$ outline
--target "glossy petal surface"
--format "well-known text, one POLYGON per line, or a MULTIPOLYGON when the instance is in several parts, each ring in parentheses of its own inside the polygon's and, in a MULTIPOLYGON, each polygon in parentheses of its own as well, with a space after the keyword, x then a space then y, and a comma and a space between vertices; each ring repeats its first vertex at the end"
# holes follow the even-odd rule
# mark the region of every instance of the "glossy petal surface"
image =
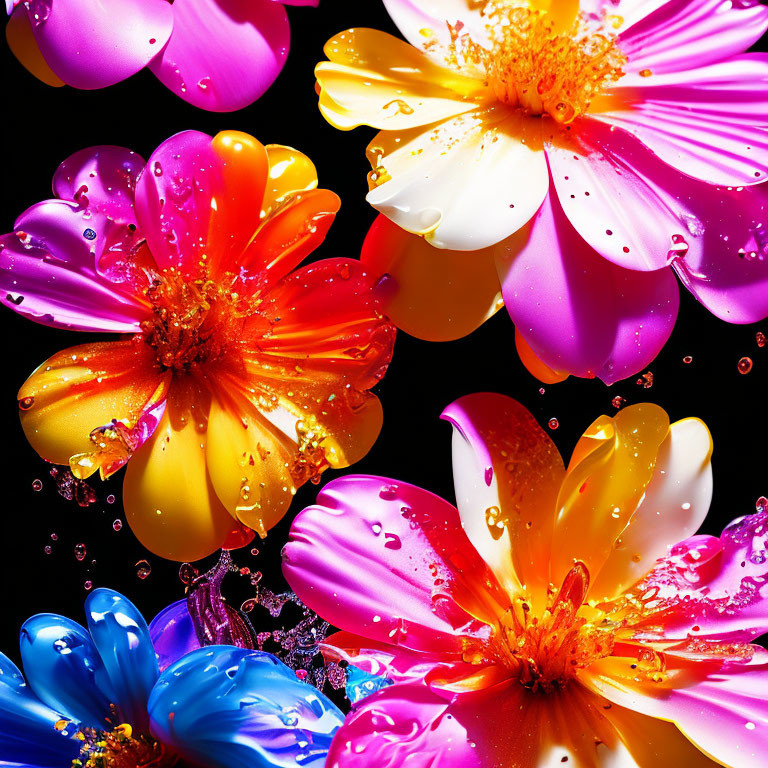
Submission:
POLYGON ((286 13, 280 3, 269 0, 177 0, 173 6, 173 31, 167 44, 148 66, 166 86, 180 97, 197 107, 213 111, 228 112, 246 107, 262 95, 277 77, 287 57, 289 42, 289 28, 286 13))
POLYGON ((180 752, 183 757, 213 768, 291 768, 297 764, 320 768, 323 764, 333 736, 343 720, 343 715, 322 693, 298 680, 295 673, 269 654, 222 646, 193 651, 164 672, 152 694, 149 707, 153 734, 180 752))
POLYGON ((460 338, 471 333, 500 308, 499 281, 496 271, 493 253, 490 249, 471 253, 434 248, 424 238, 407 233, 384 216, 379 216, 369 231, 361 255, 361 261, 377 280, 376 291, 381 298, 383 311, 400 329, 418 338, 433 341, 445 341, 460 338))
POLYGON ((113 590, 99 589, 89 595, 85 605, 89 632, 104 665, 111 687, 117 693, 116 701, 122 720, 143 733, 148 728, 147 705, 149 695, 158 677, 158 665, 147 624, 138 609, 127 599, 113 590))
POLYGON ((196 632, 187 605, 187 599, 182 599, 171 604, 164 609, 150 622, 149 629, 150 635, 158 660, 159 670, 163 671, 187 653, 200 647, 196 632))

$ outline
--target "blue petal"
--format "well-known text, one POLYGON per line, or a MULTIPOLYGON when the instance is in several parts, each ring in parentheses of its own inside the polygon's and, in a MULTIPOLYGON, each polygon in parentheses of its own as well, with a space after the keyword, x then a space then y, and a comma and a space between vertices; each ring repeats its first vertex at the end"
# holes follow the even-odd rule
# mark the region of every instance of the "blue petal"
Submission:
POLYGON ((37 768, 68 768, 79 752, 79 743, 73 740, 77 725, 71 724, 61 731, 56 730, 55 724, 62 719, 61 715, 46 706, 38 700, 27 685, 18 669, 6 656, 0 653, 0 766, 5 762, 27 766, 33 765, 37 768))
POLYGON ((146 622, 136 607, 126 598, 117 592, 107 589, 98 589, 89 595, 85 607, 90 634, 103 663, 111 685, 117 696, 115 702, 119 708, 121 721, 128 723, 141 732, 146 732, 149 725, 147 706, 149 696, 159 674, 157 661, 146 622))
POLYGON ((105 668, 88 632, 74 621, 54 614, 39 614, 26 621, 21 630, 21 656, 28 683, 36 695, 47 705, 71 719, 81 721, 84 725, 94 727, 115 727, 108 722, 111 703, 117 701, 105 668))
POLYGON ((187 601, 184 599, 167 606, 151 621, 149 630, 158 659, 160 670, 164 670, 187 653, 201 647, 187 605, 187 601))
POLYGON ((393 680, 381 675, 375 675, 368 673, 357 667, 350 665, 347 669, 347 682, 345 692, 347 697, 352 704, 354 704, 364 699, 380 690, 393 684, 393 680))
POLYGON ((295 673, 270 654, 225 646, 212 646, 194 651, 171 666, 162 674, 150 698, 149 708, 153 735, 178 751, 185 758, 212 768, 295 768, 299 766, 322 768, 333 736, 345 717, 321 692, 297 679, 295 673))

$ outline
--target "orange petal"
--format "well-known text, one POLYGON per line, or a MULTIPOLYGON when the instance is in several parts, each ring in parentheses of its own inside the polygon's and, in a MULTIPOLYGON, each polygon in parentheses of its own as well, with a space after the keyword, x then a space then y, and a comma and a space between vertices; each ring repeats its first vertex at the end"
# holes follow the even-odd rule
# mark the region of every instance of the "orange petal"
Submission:
POLYGON ((233 520, 216 495, 206 467, 207 419, 208 404, 193 391, 182 389, 183 385, 175 381, 169 394, 165 413, 153 436, 130 460, 125 476, 123 496, 126 517, 135 535, 146 548, 159 556, 178 561, 194 561, 209 555, 222 546, 233 527, 233 520))
POLYGON ((154 355, 149 347, 132 339, 81 345, 58 353, 41 365, 23 385, 18 394, 22 427, 32 447, 46 460, 59 464, 67 464, 72 455, 94 451, 94 445, 89 436, 94 429, 107 425, 114 419, 134 424, 160 384, 162 378, 155 365, 154 355))
POLYGON ((577 559, 586 565, 593 582, 636 509, 652 477, 659 449, 669 430, 669 420, 664 410, 653 404, 639 404, 622 409, 614 418, 602 417, 595 421, 577 444, 557 501, 557 515, 553 539, 550 581, 558 585, 577 559))
POLYGON ((280 279, 300 263, 322 243, 342 202, 335 193, 322 189, 314 189, 306 192, 296 193, 289 197, 281 207, 271 214, 256 234, 238 264, 253 274, 261 275, 253 289, 264 289, 265 282, 272 283, 280 279))
POLYGON ((273 209, 285 201, 287 197, 298 192, 305 192, 316 188, 318 184, 317 171, 311 160, 304 154, 290 147, 269 143, 266 147, 269 167, 269 176, 262 206, 262 218, 266 218, 273 209))
POLYGON ((220 188, 215 190, 211 203, 212 209, 209 224, 206 253, 210 267, 210 274, 214 276, 223 271, 238 271, 240 258, 261 224, 260 214, 265 195, 269 171, 267 150, 259 141, 247 134, 236 131, 222 131, 212 139, 212 149, 221 161, 220 188))
POLYGON ((460 338, 471 333, 503 306, 492 248, 474 252, 452 251, 433 247, 423 238, 405 231, 380 214, 368 232, 360 258, 376 279, 386 276, 378 285, 384 311, 399 328, 416 337, 430 341, 446 341, 460 338))
POLYGON ((35 40, 33 30, 25 7, 21 5, 15 9, 8 22, 6 29, 6 36, 9 47, 19 61, 27 70, 44 83, 56 87, 61 87, 66 84, 54 73, 45 60, 35 40))
POLYGON ((517 350, 521 361, 529 372, 542 383, 547 384, 553 384, 561 382, 568 378, 569 374, 566 372, 561 372, 551 368, 538 357, 534 352, 518 329, 519 328, 515 328, 515 341, 517 350))

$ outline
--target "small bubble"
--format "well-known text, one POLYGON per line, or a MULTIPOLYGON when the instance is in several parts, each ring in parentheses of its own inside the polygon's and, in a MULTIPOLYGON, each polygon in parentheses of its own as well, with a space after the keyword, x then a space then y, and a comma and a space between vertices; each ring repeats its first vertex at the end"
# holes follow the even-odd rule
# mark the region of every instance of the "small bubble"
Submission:
POLYGON ((559 428, 559 423, 558 419, 553 417, 549 420, 548 425, 551 430, 555 430, 559 428))
POLYGON ((32 484, 32 489, 37 492, 42 490, 43 486, 43 482, 39 479, 35 479, 32 484))
POLYGON ((615 396, 611 401, 614 408, 619 409, 626 403, 626 399, 620 396, 615 396))
POLYGON ((90 591, 92 588, 93 584, 91 580, 86 580, 84 583, 84 587, 86 591, 90 591))
POLYGON ((95 240, 98 234, 92 228, 88 228, 84 230, 83 235, 84 238, 90 241, 95 240))
POLYGON ((50 555, 52 552, 52 546, 50 545, 46 545, 44 548, 44 553, 50 555))
POLYGON ((542 387, 538 390, 540 395, 544 395, 546 390, 544 389, 546 388, 542 387))
POLYGON ((652 372, 648 371, 636 380, 636 385, 644 387, 642 388, 648 389, 652 387, 654 382, 654 377, 652 372))
POLYGON ((119 519, 115 519, 112 526, 114 530, 114 531, 118 532, 122 529, 123 525, 122 521, 119 519))
POLYGON ((252 598, 244 601, 240 608, 241 612, 247 614, 252 612, 256 606, 258 602, 252 598))
POLYGON ((259 549, 257 548, 253 548, 250 550, 250 554, 255 557, 259 555, 259 549))
POLYGON ((756 504, 756 512, 761 513, 768 509, 768 499, 764 496, 762 496, 757 499, 756 504))
POLYGON ((693 357, 689 355, 688 355, 683 358, 683 363, 686 364, 691 364, 693 361, 693 357))
POLYGON ((135 564, 136 570, 136 574, 139 579, 144 580, 148 578, 151 573, 151 567, 150 563, 146 559, 142 559, 135 564))
POLYGON ((106 502, 109 504, 113 504, 115 501, 115 496, 111 494, 106 497, 106 502))
POLYGON ((753 366, 753 362, 751 358, 747 357, 742 357, 739 361, 737 366, 739 373, 743 375, 747 374, 751 371, 753 366))
POLYGON ((87 552, 85 544, 80 543, 75 546, 74 550, 75 556, 78 561, 82 561, 86 556, 87 552))
POLYGON ((56 541, 58 540, 58 534, 54 533, 51 533, 50 536, 51 540, 56 541))
POLYGON ((398 489, 397 485, 384 485, 380 490, 379 495, 381 499, 388 500, 392 500, 396 498, 398 489))
POLYGON ((758 347, 761 348, 765 347, 767 342, 766 335, 761 331, 756 332, 756 342, 758 347))

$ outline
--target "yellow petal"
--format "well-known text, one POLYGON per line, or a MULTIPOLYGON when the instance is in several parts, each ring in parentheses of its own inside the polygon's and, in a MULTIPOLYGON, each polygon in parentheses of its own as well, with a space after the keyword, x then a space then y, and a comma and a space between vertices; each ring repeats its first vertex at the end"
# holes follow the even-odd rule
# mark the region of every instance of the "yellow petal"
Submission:
POLYGON ((253 408, 241 405, 241 414, 213 399, 208 423, 207 464, 213 486, 220 500, 233 516, 263 536, 281 519, 292 501, 295 489, 290 471, 297 444, 292 442, 253 408))
POLYGON ((159 556, 178 561, 193 561, 203 558, 220 548, 233 526, 233 520, 216 495, 206 467, 206 404, 190 403, 174 382, 164 416, 153 436, 129 461, 125 477, 123 495, 126 517, 135 535, 146 548, 159 556))
POLYGON ((267 184, 262 205, 262 218, 266 218, 274 208, 285 201, 287 197, 293 194, 314 189, 318 187, 318 180, 316 168, 310 159, 302 153, 290 147, 274 144, 266 145, 269 169, 267 184))
POLYGON ((472 332, 503 306, 492 248, 470 252, 434 248, 423 238, 405 231, 381 214, 369 231, 360 259, 375 277, 386 276, 380 285, 386 313, 399 328, 416 337, 431 341, 446 341, 460 338, 472 332))
POLYGON ((414 47, 391 35, 373 29, 353 29, 339 34, 327 43, 324 50, 330 61, 319 63, 315 73, 321 90, 320 109, 328 121, 336 127, 345 130, 364 124, 383 129, 404 129, 424 125, 469 111, 493 98, 489 90, 481 81, 461 75, 436 64, 414 47))
POLYGON ((134 424, 160 384, 162 378, 155 366, 154 355, 149 347, 133 340, 80 345, 58 353, 41 365, 28 379, 18 393, 21 421, 26 436, 32 446, 44 459, 57 464, 67 464, 72 455, 94 451, 94 446, 89 436, 94 429, 107 425, 114 419, 134 424))
POLYGON ((552 550, 551 581, 559 585, 575 560, 580 560, 586 565, 593 583, 619 537, 634 513, 652 477, 659 449, 669 430, 669 420, 664 410, 653 404, 640 404, 625 408, 613 418, 600 417, 585 433, 577 445, 559 494, 552 550))
POLYGON ((26 9, 22 6, 18 6, 7 23, 6 36, 9 47, 18 60, 27 70, 44 83, 56 87, 61 87, 66 84, 54 73, 45 60, 35 40, 33 30, 26 9))

